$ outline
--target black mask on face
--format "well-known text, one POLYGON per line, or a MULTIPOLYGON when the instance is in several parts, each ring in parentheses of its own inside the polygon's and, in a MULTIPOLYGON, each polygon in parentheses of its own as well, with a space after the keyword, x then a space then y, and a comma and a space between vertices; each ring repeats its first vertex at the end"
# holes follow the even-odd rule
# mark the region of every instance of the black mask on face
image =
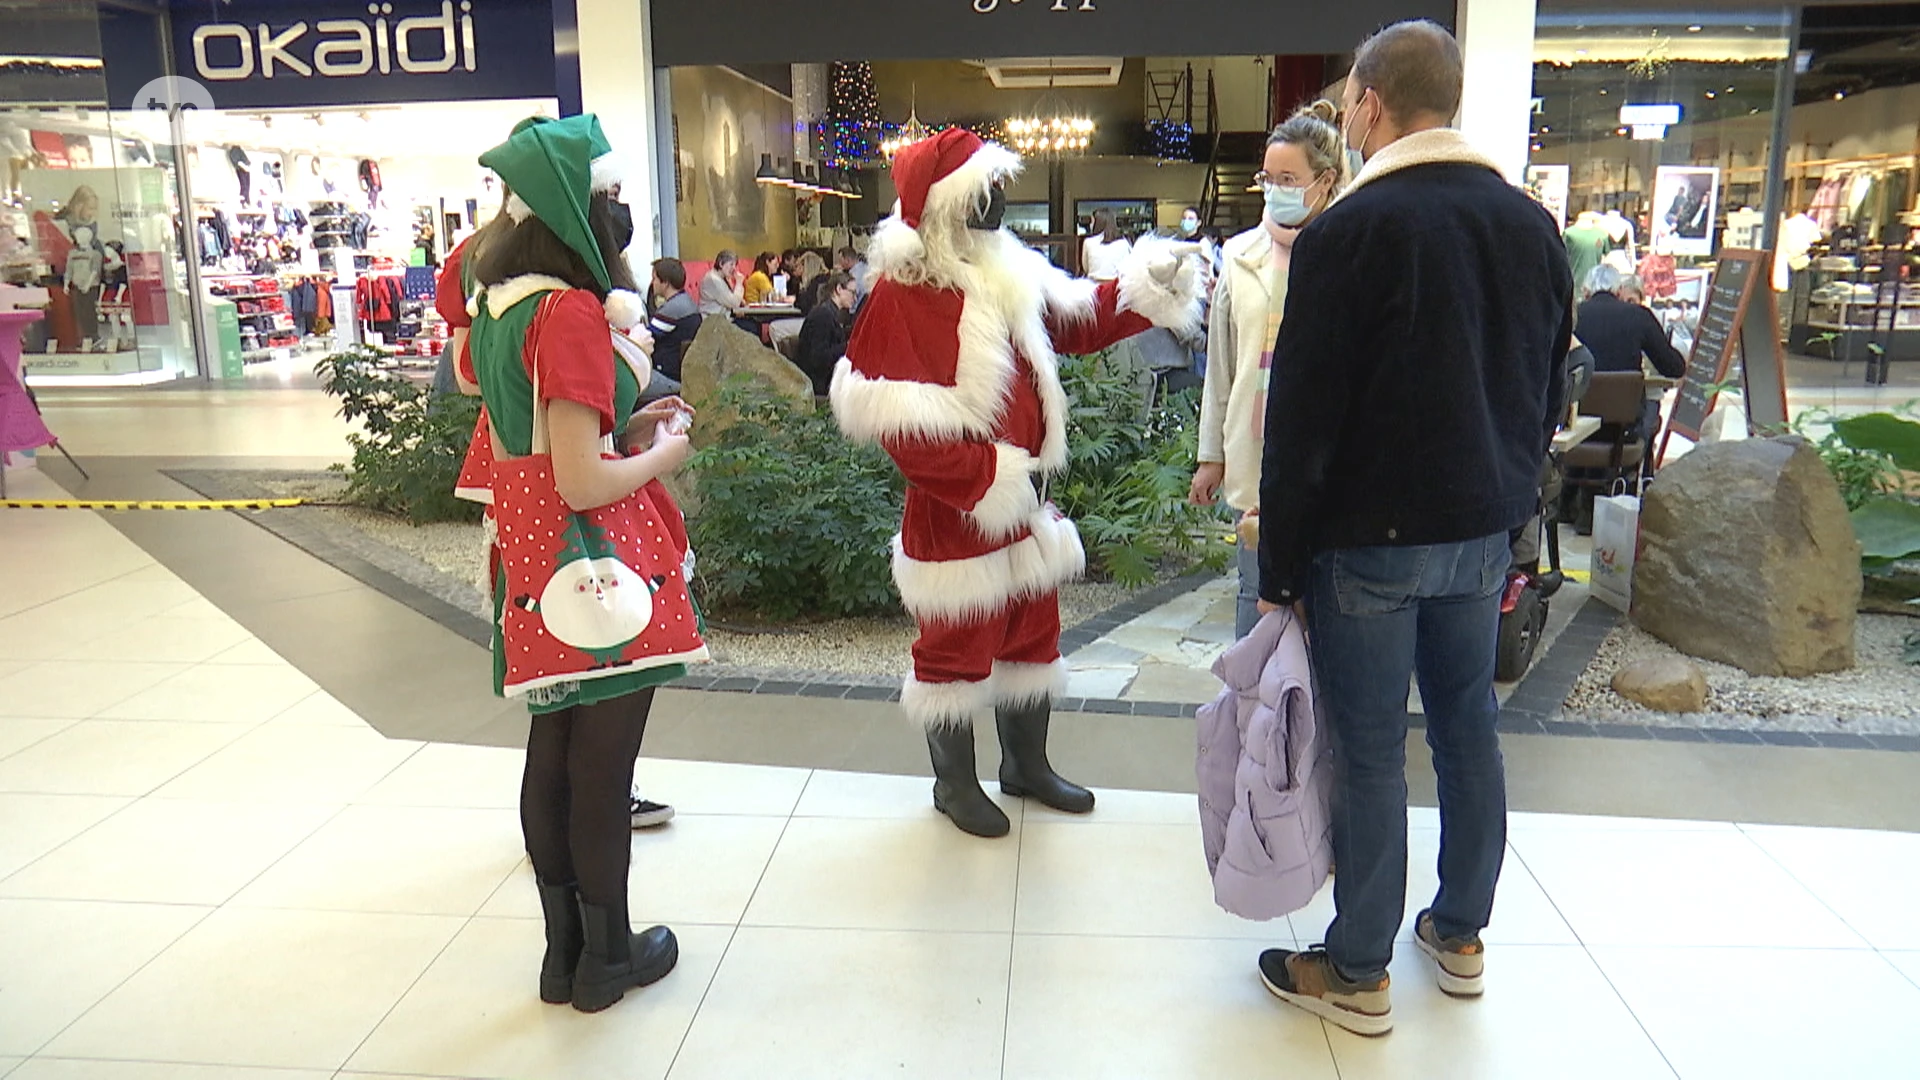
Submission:
POLYGON ((1007 206, 1007 198, 1003 189, 996 184, 992 189, 988 205, 984 211, 977 211, 969 217, 968 227, 975 230, 986 231, 997 231, 1002 227, 1007 206))
POLYGON ((634 224, 631 208, 622 201, 610 201, 609 206, 613 227, 613 238, 617 244, 617 250, 624 251, 630 246, 634 235, 634 224))

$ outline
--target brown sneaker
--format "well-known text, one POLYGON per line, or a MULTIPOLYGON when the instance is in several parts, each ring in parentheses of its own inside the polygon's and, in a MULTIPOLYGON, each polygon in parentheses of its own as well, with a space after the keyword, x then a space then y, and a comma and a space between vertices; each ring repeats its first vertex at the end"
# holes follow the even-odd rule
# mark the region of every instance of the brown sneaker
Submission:
POLYGON ((1272 949, 1261 953, 1258 965, 1262 980, 1271 993, 1346 1030, 1364 1036, 1386 1035, 1393 1026, 1389 976, 1372 983, 1351 982, 1340 975, 1322 946, 1305 952, 1272 949))
POLYGON ((1447 994, 1458 997, 1477 997, 1484 993, 1484 946, 1477 935, 1464 939, 1441 939, 1435 930, 1430 911, 1422 911, 1416 921, 1416 942, 1419 948, 1436 962, 1439 987, 1447 994))

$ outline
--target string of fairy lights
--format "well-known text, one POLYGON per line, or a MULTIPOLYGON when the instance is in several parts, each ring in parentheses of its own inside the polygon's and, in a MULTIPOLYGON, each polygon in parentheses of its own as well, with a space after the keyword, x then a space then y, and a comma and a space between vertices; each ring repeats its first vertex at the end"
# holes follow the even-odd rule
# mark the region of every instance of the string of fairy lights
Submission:
MULTIPOLYGON (((967 129, 984 139, 1004 144, 1026 156, 1065 156, 1087 152, 1096 133, 1096 124, 1089 118, 1067 114, 1062 107, 1049 111, 1043 107, 1031 114, 995 121, 924 123, 917 115, 917 103, 903 123, 888 122, 882 117, 871 65, 865 62, 840 62, 830 65, 828 84, 828 115, 816 140, 822 167, 831 170, 855 170, 879 162, 890 161, 899 150, 950 129, 967 129)), ((1190 148, 1191 132, 1188 128, 1184 142, 1171 132, 1163 141, 1170 147, 1184 152, 1190 148)))

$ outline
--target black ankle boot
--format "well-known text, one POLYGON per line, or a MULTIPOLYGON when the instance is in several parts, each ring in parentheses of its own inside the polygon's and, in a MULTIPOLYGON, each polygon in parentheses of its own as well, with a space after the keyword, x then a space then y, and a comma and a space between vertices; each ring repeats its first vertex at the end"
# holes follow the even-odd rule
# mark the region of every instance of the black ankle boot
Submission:
POLYGON ((927 737, 935 778, 933 795, 936 809, 945 814, 964 832, 986 838, 1005 837, 1010 831, 1010 820, 986 794, 979 783, 976 765, 974 735, 971 723, 927 728, 927 737))
POLYGON ((555 885, 540 883, 537 887, 544 915, 547 946, 540 973, 540 994, 542 1001, 551 1004, 568 1004, 573 998, 573 982, 584 941, 577 886, 573 884, 555 885))
POLYGON ((1002 755, 999 776, 1002 793, 1013 796, 1032 798, 1053 809, 1068 813, 1081 814, 1090 813, 1096 803, 1093 793, 1060 777, 1048 762, 1047 747, 1050 717, 1050 700, 1042 699, 1032 704, 996 707, 996 719, 1002 755))
POLYGON ((589 904, 583 898, 579 905, 583 921, 584 945, 574 974, 572 1004, 576 1010, 591 1013, 604 1010, 620 1000, 627 990, 652 984, 669 974, 678 960, 677 940, 669 929, 659 925, 639 934, 632 934, 625 906, 607 907, 589 904))

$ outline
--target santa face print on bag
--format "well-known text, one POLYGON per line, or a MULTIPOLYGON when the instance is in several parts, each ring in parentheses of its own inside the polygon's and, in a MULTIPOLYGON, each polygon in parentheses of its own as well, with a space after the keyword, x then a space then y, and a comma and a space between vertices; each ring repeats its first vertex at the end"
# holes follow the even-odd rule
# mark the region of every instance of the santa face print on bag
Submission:
POLYGON ((547 631, 560 642, 587 653, 603 666, 616 662, 627 645, 639 637, 653 620, 653 595, 665 581, 660 576, 649 582, 620 560, 602 529, 575 517, 569 519, 566 545, 558 555, 558 564, 537 601, 527 595, 515 598, 515 606, 540 617, 547 631))

